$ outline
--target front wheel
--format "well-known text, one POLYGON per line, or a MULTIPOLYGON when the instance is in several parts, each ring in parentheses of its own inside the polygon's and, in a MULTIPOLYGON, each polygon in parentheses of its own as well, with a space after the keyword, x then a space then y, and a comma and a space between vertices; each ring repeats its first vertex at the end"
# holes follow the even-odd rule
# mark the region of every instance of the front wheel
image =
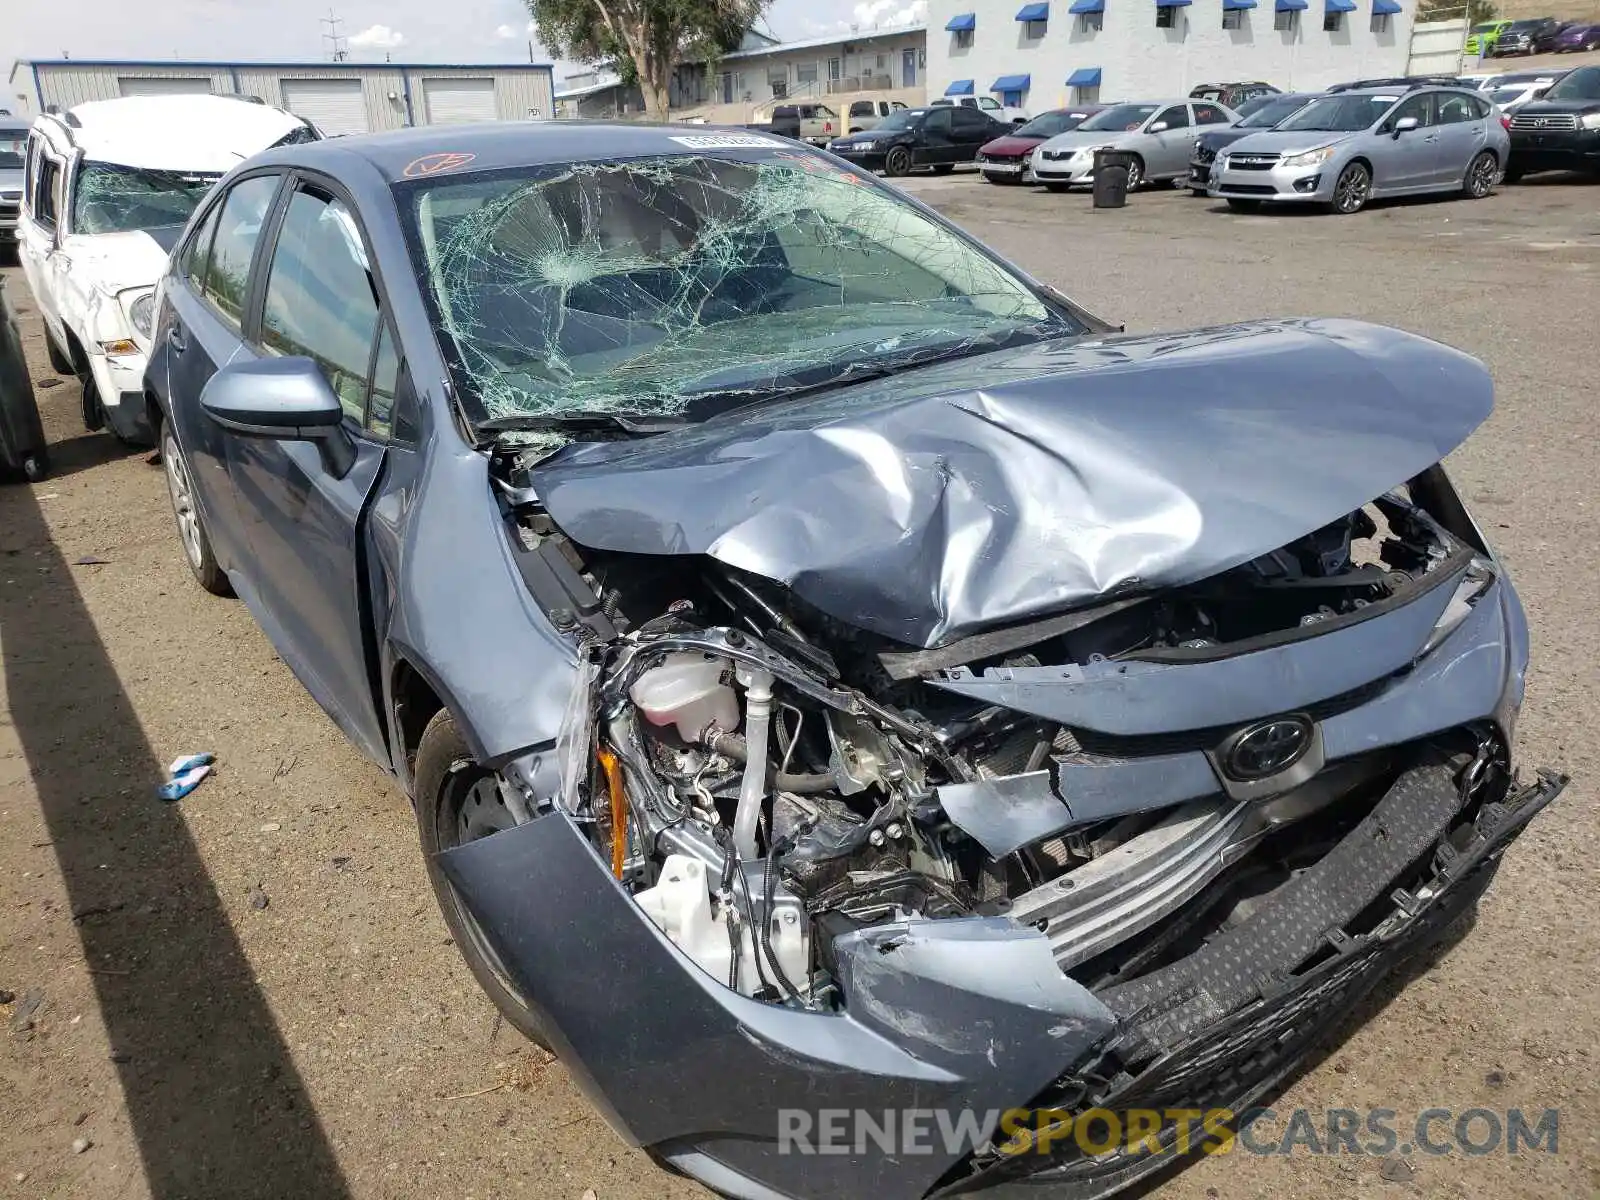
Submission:
POLYGON ((548 1046, 531 1009, 438 862, 440 853, 512 827, 516 822, 501 797, 496 776, 475 762, 450 713, 443 709, 430 720, 417 747, 414 768, 414 798, 425 865, 445 922, 473 977, 509 1023, 537 1045, 548 1046))
POLYGON ((1134 156, 1128 164, 1127 192, 1131 193, 1139 189, 1145 182, 1144 164, 1139 157, 1134 156))
POLYGON ((886 156, 884 169, 887 176, 894 177, 902 177, 908 174, 912 166, 912 154, 905 146, 899 146, 891 149, 886 156))
POLYGON ((21 466, 23 476, 28 483, 40 483, 47 477, 49 470, 48 456, 42 451, 24 456, 21 466))
POLYGON ((58 375, 67 376, 75 375, 75 369, 70 357, 62 352, 57 346, 53 338, 47 331, 45 337, 48 360, 51 367, 58 375))
POLYGON ((217 563, 198 504, 190 471, 171 425, 167 423, 162 428, 160 445, 163 465, 176 524, 187 563, 197 582, 210 594, 227 597, 233 594, 226 574, 217 563))
POLYGON ((1360 162, 1348 164, 1337 178, 1330 207, 1333 212, 1343 215, 1354 214, 1363 208, 1370 194, 1371 176, 1367 168, 1360 162))
POLYGON ((1474 157, 1467 170, 1463 186, 1465 196, 1472 199, 1481 199, 1489 195, 1495 181, 1497 162, 1493 153, 1484 150, 1474 157))

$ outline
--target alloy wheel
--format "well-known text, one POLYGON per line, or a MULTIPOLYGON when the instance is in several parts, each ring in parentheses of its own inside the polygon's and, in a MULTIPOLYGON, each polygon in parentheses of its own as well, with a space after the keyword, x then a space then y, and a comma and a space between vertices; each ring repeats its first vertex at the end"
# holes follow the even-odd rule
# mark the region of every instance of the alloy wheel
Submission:
POLYGON ((1333 205, 1336 211, 1342 214, 1353 214, 1363 207, 1369 197, 1371 178, 1365 167, 1358 163, 1352 163, 1340 175, 1335 186, 1333 205))
POLYGON ((1469 170, 1468 181, 1468 193, 1474 198, 1482 198, 1488 195, 1493 186, 1497 164, 1491 154, 1485 152, 1479 154, 1474 160, 1469 170))
POLYGON ((1142 185, 1143 179, 1142 171, 1143 171, 1142 163, 1138 158, 1134 158, 1128 165, 1127 191, 1131 193, 1136 190, 1142 185))
POLYGON ((199 571, 204 563, 199 518, 195 506, 192 483, 184 460, 175 438, 169 430, 163 439, 162 452, 170 499, 185 553, 193 569, 199 571))

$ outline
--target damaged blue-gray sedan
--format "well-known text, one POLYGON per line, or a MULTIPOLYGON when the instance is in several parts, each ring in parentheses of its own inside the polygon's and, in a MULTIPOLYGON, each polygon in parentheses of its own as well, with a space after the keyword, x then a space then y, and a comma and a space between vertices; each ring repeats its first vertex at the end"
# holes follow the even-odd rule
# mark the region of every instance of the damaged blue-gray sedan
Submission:
POLYGON ((1091 1147, 1005 1113, 1244 1108, 1295 1069, 1361 994, 1459 922, 1490 882, 1505 848, 1565 783, 1558 773, 1518 781, 1510 752, 1527 659, 1527 626, 1510 581, 1439 465, 1490 413, 1492 383, 1473 358, 1397 330, 1344 320, 1263 321, 1168 335, 1125 335, 999 258, 914 201, 824 153, 750 132, 558 123, 409 131, 272 150, 231 172, 194 215, 164 281, 147 394, 187 561, 202 586, 243 598, 289 666, 345 732, 410 792, 444 916, 476 978, 517 1029, 555 1049, 616 1128, 664 1162, 733 1197, 1102 1196, 1126 1186, 1192 1143, 1174 1115, 1138 1143, 1091 1147), (933 1135, 914 1154, 877 1136, 897 1115, 933 1135), (865 1119, 874 1136, 817 1144, 840 1124, 823 1111, 865 1119))

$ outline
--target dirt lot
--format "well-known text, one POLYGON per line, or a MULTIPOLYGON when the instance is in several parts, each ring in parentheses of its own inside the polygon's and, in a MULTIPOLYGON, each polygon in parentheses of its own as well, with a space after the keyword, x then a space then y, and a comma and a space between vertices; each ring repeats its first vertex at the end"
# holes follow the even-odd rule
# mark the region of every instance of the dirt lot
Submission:
MULTIPOLYGON (((314 708, 239 604, 202 595, 184 569, 157 466, 80 427, 76 386, 64 381, 40 391, 58 470, 44 485, 0 490, 0 629, 6 720, 0 731, 0 987, 46 997, 29 1031, 7 1030, 0 1053, 0 1195, 104 1197, 486 1197, 518 1194, 608 1200, 706 1195, 620 1143, 562 1071, 501 1026, 448 943, 424 877, 406 800, 314 708), (170 758, 203 749, 219 754, 219 774, 178 805, 157 803, 151 790, 170 758)), ((1226 1155, 1177 1174, 1160 1197, 1579 1196, 1600 1190, 1600 940, 1596 753, 1600 499, 1594 480, 1595 379, 1600 379, 1600 186, 1561 180, 1522 185, 1484 201, 1382 205, 1356 217, 1237 216, 1178 192, 1139 193, 1126 210, 1095 213, 1086 198, 998 188, 961 176, 911 180, 907 188, 1098 312, 1143 331, 1269 315, 1347 315, 1391 323, 1470 349, 1488 361, 1501 389, 1494 418, 1451 461, 1457 482, 1514 570, 1533 623, 1534 665, 1521 731, 1523 765, 1561 764, 1578 782, 1512 849, 1472 934, 1402 990, 1387 990, 1321 1064, 1293 1084, 1277 1105, 1561 1109, 1558 1155, 1410 1158, 1415 1175, 1371 1159, 1226 1155)), ((32 312, 26 317, 36 380, 52 382, 32 312)), ((24 280, 9 270, 12 292, 31 311, 24 280)))

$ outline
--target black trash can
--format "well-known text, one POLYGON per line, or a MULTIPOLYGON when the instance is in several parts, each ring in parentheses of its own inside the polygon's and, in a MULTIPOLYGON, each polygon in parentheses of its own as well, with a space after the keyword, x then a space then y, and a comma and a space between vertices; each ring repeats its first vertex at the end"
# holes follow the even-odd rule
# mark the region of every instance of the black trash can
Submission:
POLYGON ((1094 154, 1093 207, 1098 208, 1117 208, 1125 206, 1130 172, 1135 156, 1129 152, 1099 149, 1094 154))
POLYGON ((6 292, 5 280, 0 278, 0 466, 6 475, 37 481, 44 478, 48 471, 48 458, 44 434, 14 312, 6 292))

